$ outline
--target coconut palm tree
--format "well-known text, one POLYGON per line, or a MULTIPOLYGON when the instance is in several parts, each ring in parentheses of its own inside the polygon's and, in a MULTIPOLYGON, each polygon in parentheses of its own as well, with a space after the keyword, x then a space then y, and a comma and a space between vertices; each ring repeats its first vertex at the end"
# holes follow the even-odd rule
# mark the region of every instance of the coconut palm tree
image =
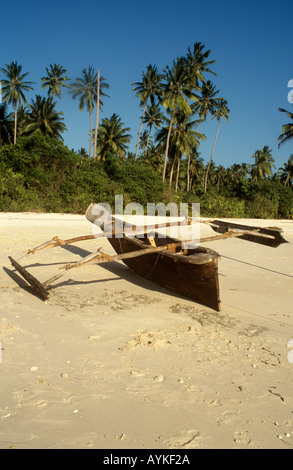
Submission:
MULTIPOLYGON (((85 67, 82 71, 82 77, 75 79, 77 80, 70 85, 70 92, 73 96, 73 100, 74 99, 79 96, 79 109, 83 112, 85 105, 90 116, 90 133, 89 154, 89 158, 91 158, 92 138, 92 114, 97 98, 97 76, 93 66, 91 65, 86 69, 85 67)), ((103 76, 100 79, 100 88, 99 92, 100 96, 108 96, 103 92, 103 88, 109 88, 109 84, 105 83, 103 76)), ((104 105, 100 98, 99 102, 100 108, 104 105)))
MULTIPOLYGON (((198 42, 193 45, 193 51, 189 46, 185 62, 187 67, 190 75, 190 81, 192 90, 196 92, 200 91, 199 85, 200 81, 204 84, 206 80, 203 74, 206 73, 210 73, 216 75, 209 67, 211 64, 215 63, 215 60, 207 60, 209 57, 211 51, 209 50, 204 51, 204 46, 202 43, 198 42)), ((187 162, 187 191, 191 190, 190 189, 190 182, 189 178, 190 170, 190 156, 187 162)), ((200 101, 200 98, 192 92, 189 97, 196 99, 196 103, 193 108, 193 110, 199 111, 198 105, 200 101)), ((198 121, 197 130, 202 118, 198 121)), ((209 88, 206 88, 203 93, 205 94, 209 88)), ((211 94, 214 90, 209 90, 211 94)), ((204 120, 206 119, 206 111, 204 120)))
POLYGON ((225 168, 221 165, 220 165, 216 168, 217 182, 217 189, 219 192, 220 188, 220 186, 221 180, 222 182, 226 175, 226 173, 227 173, 225 168))
POLYGON ((102 108, 103 104, 100 98, 102 96, 108 96, 107 94, 103 92, 103 89, 109 89, 109 85, 105 82, 105 78, 100 76, 100 70, 98 70, 97 75, 97 89, 96 110, 96 120, 94 138, 94 158, 96 157, 97 149, 97 135, 99 123, 99 111, 103 109, 102 108))
POLYGON ((46 67, 47 76, 40 78, 43 84, 42 89, 48 88, 48 96, 51 97, 57 96, 61 100, 61 87, 69 88, 66 82, 70 79, 66 75, 66 70, 61 65, 53 64, 55 65, 50 64, 50 68, 46 67))
POLYGON ((196 149, 193 149, 191 158, 190 163, 190 191, 191 191, 195 183, 200 182, 200 186, 202 186, 203 177, 204 175, 204 163, 203 158, 199 157, 198 153, 196 149))
POLYGON ((163 121, 163 114, 160 109, 159 105, 155 103, 152 103, 154 104, 148 106, 143 120, 143 123, 145 123, 149 129, 148 138, 146 148, 146 152, 147 150, 149 145, 149 141, 152 129, 154 126, 157 130, 160 127, 163 121))
MULTIPOLYGON (((217 96, 219 92, 210 80, 206 82, 199 88, 200 94, 194 94, 195 102, 191 104, 191 108, 192 112, 198 114, 198 118, 196 132, 198 132, 199 125, 207 119, 208 114, 213 115, 220 98, 217 96)), ((189 174, 190 161, 188 161, 187 168, 187 173, 189 174)), ((190 190, 189 183, 187 186, 187 190, 190 190)))
POLYGON ((188 49, 187 55, 185 59, 185 63, 189 70, 191 83, 194 90, 198 90, 199 82, 205 83, 205 78, 203 74, 206 73, 210 73, 216 75, 209 67, 211 64, 215 63, 215 60, 207 60, 209 57, 211 51, 209 50, 204 51, 204 45, 200 42, 198 42, 193 45, 193 51, 189 46, 188 49))
POLYGON ((206 176, 208 173, 208 182, 213 186, 215 186, 217 184, 218 178, 217 172, 217 168, 214 162, 212 160, 209 167, 209 171, 207 171, 208 167, 208 163, 206 166, 204 174, 204 186, 205 188, 206 180, 206 176))
POLYGON ((24 106, 20 105, 18 109, 17 120, 17 139, 21 137, 23 135, 25 135, 25 131, 28 124, 29 116, 29 107, 28 105, 24 106))
MULTIPOLYGON (((170 171, 169 186, 172 184, 175 166, 177 162, 177 175, 179 174, 180 164, 180 160, 182 156, 190 156, 192 152, 198 145, 198 134, 193 129, 197 121, 191 121, 184 111, 174 113, 173 120, 173 125, 170 136, 169 151, 170 155, 172 158, 172 162, 170 171)), ((157 133, 156 140, 161 146, 165 146, 170 127, 167 117, 166 119, 167 126, 161 128, 157 133)), ((177 177, 176 191, 178 187, 178 179, 177 177)))
POLYGON ((146 129, 141 135, 140 140, 140 149, 142 149, 144 155, 145 155, 147 151, 148 141, 149 139, 149 135, 146 129))
POLYGON ((240 182, 245 180, 250 170, 250 165, 249 165, 245 163, 241 163, 243 164, 236 164, 230 165, 232 166, 227 169, 227 174, 229 182, 237 186, 240 182))
POLYGON ((217 103, 217 104, 213 114, 213 118, 216 118, 218 122, 218 126, 216 134, 213 145, 210 159, 207 168, 205 179, 205 184, 204 191, 205 193, 207 188, 208 172, 209 172, 213 156, 213 154, 215 146, 220 128, 220 125, 223 118, 225 118, 228 122, 229 120, 228 118, 230 111, 227 105, 228 104, 226 100, 222 98, 221 97, 217 103))
POLYGON ((161 150, 151 142, 149 145, 147 153, 143 156, 143 160, 148 163, 150 163, 153 168, 156 172, 161 174, 162 173, 163 165, 164 161, 163 152, 159 151, 161 150))
POLYGON ((279 108, 279 111, 287 114, 287 115, 291 120, 291 122, 287 124, 284 124, 282 128, 282 132, 278 138, 279 142, 278 147, 279 147, 283 144, 289 140, 293 139, 293 113, 285 110, 286 109, 279 108))
POLYGON ((184 60, 182 58, 178 58, 174 61, 171 69, 167 66, 164 71, 165 75, 165 82, 162 87, 162 104, 171 115, 168 132, 166 140, 165 155, 162 179, 165 180, 169 149, 169 145, 172 129, 175 112, 183 113, 187 116, 191 114, 191 107, 187 104, 186 99, 190 92, 190 85, 188 78, 187 70, 184 64, 184 60))
POLYGON ((33 82, 26 81, 24 80, 29 73, 22 73, 22 66, 17 63, 17 60, 9 64, 5 64, 6 68, 0 68, 1 72, 6 76, 6 79, 2 80, 2 86, 3 98, 8 104, 12 104, 14 108, 14 144, 16 144, 17 128, 17 114, 19 105, 27 102, 24 93, 26 91, 33 90, 32 86, 33 82))
POLYGON ((207 115, 209 114, 213 115, 216 107, 218 103, 221 98, 217 96, 219 92, 211 81, 207 80, 201 87, 200 90, 200 94, 194 94, 195 102, 191 104, 191 109, 193 113, 197 113, 199 117, 198 125, 203 122, 207 119, 207 115))
POLYGON ((293 154, 291 154, 287 162, 283 164, 283 167, 280 167, 278 173, 280 180, 284 185, 286 187, 291 187, 293 178, 293 154))
POLYGON ((128 133, 131 128, 125 127, 121 119, 117 114, 113 114, 110 119, 104 118, 101 123, 98 130, 97 141, 97 150, 98 160, 105 160, 107 157, 107 153, 117 155, 121 158, 126 158, 127 149, 131 139, 131 135, 128 133))
POLYGON ((258 150, 251 156, 256 160, 252 166, 251 173, 251 178, 253 182, 257 182, 264 179, 266 177, 272 175, 272 168, 274 168, 274 158, 272 157, 271 150, 268 146, 264 146, 262 150, 258 150))
POLYGON ((30 111, 27 118, 27 124, 23 132, 28 135, 33 135, 39 131, 45 136, 54 137, 63 140, 61 133, 67 129, 63 121, 64 120, 62 112, 56 112, 55 107, 56 103, 54 102, 52 97, 45 98, 40 96, 41 95, 36 95, 36 97, 28 107, 30 111))
POLYGON ((137 160, 138 151, 140 139, 140 135, 142 130, 143 123, 147 105, 150 99, 152 105, 155 102, 155 98, 160 96, 161 91, 161 87, 162 75, 158 73, 156 66, 148 65, 146 73, 143 71, 143 77, 141 82, 135 82, 130 85, 135 87, 131 90, 136 92, 136 97, 140 98, 140 106, 143 107, 143 113, 141 119, 141 123, 138 136, 136 148, 135 160, 137 160))

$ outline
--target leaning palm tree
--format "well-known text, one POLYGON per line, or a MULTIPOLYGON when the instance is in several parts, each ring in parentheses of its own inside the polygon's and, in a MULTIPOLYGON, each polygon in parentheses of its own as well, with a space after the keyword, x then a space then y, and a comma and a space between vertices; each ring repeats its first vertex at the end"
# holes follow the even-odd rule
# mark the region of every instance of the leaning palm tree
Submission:
POLYGON ((55 65, 50 64, 50 68, 46 67, 47 76, 40 78, 43 84, 42 89, 48 88, 48 96, 50 97, 57 96, 61 100, 61 87, 69 88, 66 82, 70 79, 66 75, 66 70, 61 65, 53 64, 55 65))
POLYGON ((0 69, 2 73, 6 76, 6 79, 2 80, 2 86, 3 98, 8 104, 12 104, 14 108, 14 144, 16 144, 17 128, 17 115, 19 104, 26 103, 26 99, 24 93, 26 91, 33 90, 32 86, 33 82, 26 81, 24 80, 28 73, 21 73, 23 67, 16 62, 9 63, 11 64, 6 64, 6 68, 0 69))
POLYGON ((168 157, 169 149, 169 145, 173 123, 175 112, 183 113, 187 116, 191 114, 191 107, 186 103, 186 98, 189 94, 190 90, 190 83, 188 80, 188 74, 182 58, 175 60, 171 69, 167 66, 164 71, 165 75, 165 82, 162 88, 162 103, 163 105, 171 115, 166 143, 164 165, 162 179, 165 180, 168 157))
POLYGON ((274 159, 272 156, 271 151, 268 146, 264 146, 262 150, 257 150, 252 156, 256 162, 252 165, 251 174, 251 178, 253 182, 257 182, 264 179, 266 177, 272 175, 272 168, 274 168, 274 159))
POLYGON ((291 187, 293 178, 293 154, 291 154, 287 162, 283 164, 283 167, 279 168, 278 175, 279 176, 280 180, 284 185, 286 187, 291 187))
MULTIPOLYGON (((89 158, 91 158, 92 138, 92 114, 95 104, 97 97, 97 80, 96 73, 92 65, 87 68, 82 69, 82 77, 75 79, 77 80, 70 85, 70 93, 72 93, 74 99, 79 96, 79 109, 83 112, 85 105, 90 116, 90 133, 89 154, 89 158)), ((100 95, 108 96, 101 91, 102 85, 100 85, 100 95)), ((109 86, 104 83, 103 87, 107 88, 109 86)), ((100 108, 103 104, 100 99, 100 108)), ((102 77, 100 81, 104 80, 102 77)))
POLYGON ((104 160, 107 158, 107 154, 117 155, 121 158, 125 158, 127 153, 128 145, 131 139, 131 135, 128 133, 131 128, 125 128, 123 123, 120 118, 117 114, 113 114, 110 119, 104 118, 101 123, 99 127, 97 138, 97 150, 98 160, 104 160))
POLYGON ((279 142, 278 147, 279 147, 283 144, 289 140, 293 139, 293 113, 285 110, 286 109, 279 108, 279 111, 282 112, 286 113, 287 115, 291 120, 291 122, 287 124, 284 124, 282 128, 282 132, 278 138, 279 142))
POLYGON ((61 133, 67 129, 63 121, 63 113, 55 110, 56 103, 54 102, 52 97, 45 98, 38 95, 36 97, 29 106, 30 111, 28 115, 27 121, 27 125, 24 130, 24 133, 28 135, 33 135, 39 131, 45 136, 54 137, 63 140, 61 133))
POLYGON ((228 122, 229 120, 228 118, 230 111, 227 105, 228 104, 226 100, 222 98, 220 98, 217 104, 216 108, 214 112, 213 118, 216 118, 218 122, 218 126, 211 153, 210 159, 207 167, 205 179, 205 183, 204 192, 206 192, 207 187, 208 175, 212 161, 213 155, 214 150, 218 135, 220 129, 220 125, 223 118, 225 118, 228 122))
POLYGON ((143 111, 141 119, 141 123, 138 136, 136 148, 135 160, 137 160, 138 151, 141 133, 145 115, 147 104, 150 99, 152 105, 155 102, 155 98, 159 96, 161 91, 161 85, 162 75, 158 73, 156 66, 148 65, 146 73, 143 71, 143 77, 141 82, 135 82, 130 85, 135 87, 131 90, 136 92, 136 97, 140 98, 140 106, 143 107, 143 111))
POLYGON ((204 186, 205 188, 206 180, 206 176, 208 173, 208 181, 212 186, 216 186, 218 178, 216 165, 215 164, 212 160, 209 167, 209 171, 207 173, 208 165, 206 165, 206 166, 204 174, 204 186))

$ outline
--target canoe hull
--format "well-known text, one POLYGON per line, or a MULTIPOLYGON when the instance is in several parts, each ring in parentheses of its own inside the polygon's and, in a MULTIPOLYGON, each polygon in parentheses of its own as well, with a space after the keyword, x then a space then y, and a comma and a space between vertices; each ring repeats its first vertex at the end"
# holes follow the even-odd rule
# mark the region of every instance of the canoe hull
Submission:
MULTIPOLYGON (((177 252, 173 253, 169 250, 157 253, 152 253, 139 257, 122 260, 126 265, 140 276, 206 306, 218 311, 220 310, 220 304, 218 274, 218 259, 219 255, 215 252, 207 248, 200 247, 195 249, 189 250, 187 255, 181 254, 177 252)), ((117 254, 126 253, 150 247, 147 238, 132 238, 125 237, 121 238, 109 238, 109 241, 117 254)), ((157 246, 163 245, 179 241, 169 238, 156 238, 155 241, 157 246)), ((181 251, 179 246, 177 251, 181 251)))

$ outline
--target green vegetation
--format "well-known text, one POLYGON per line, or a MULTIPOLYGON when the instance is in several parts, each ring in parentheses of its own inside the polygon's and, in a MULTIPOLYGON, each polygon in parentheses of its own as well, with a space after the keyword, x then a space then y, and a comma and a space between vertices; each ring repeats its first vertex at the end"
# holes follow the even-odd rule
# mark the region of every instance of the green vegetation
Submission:
MULTIPOLYGON (((77 153, 69 149, 58 139, 44 135, 39 131, 33 135, 19 138, 16 145, 12 144, 0 147, 0 211, 28 211, 84 213, 90 202, 108 202, 114 209, 115 195, 122 194, 125 205, 131 202, 137 202, 146 208, 148 202, 159 203, 179 202, 186 203, 201 202, 201 216, 236 217, 293 218, 293 190, 282 182, 283 168, 280 177, 276 175, 255 182, 245 174, 245 169, 236 165, 227 169, 221 169, 211 165, 209 175, 209 191, 204 193, 205 165, 198 163, 198 167, 192 167, 192 191, 185 191, 186 181, 185 177, 187 162, 183 159, 180 170, 177 191, 161 178, 161 166, 156 171, 150 163, 141 159, 137 161, 133 158, 123 159, 108 152, 104 161, 90 158, 82 152, 77 153)), ((292 171, 292 160, 289 171, 292 171)))
MULTIPOLYGON (((142 109, 135 154, 130 154, 131 129, 125 125, 117 114, 103 118, 99 125, 99 111, 104 107, 100 97, 107 96, 104 91, 110 87, 92 65, 82 70, 82 76, 74 81, 67 77, 67 72, 61 65, 51 64, 42 80, 42 89, 47 89, 47 97, 37 96, 27 105, 25 92, 32 90, 33 83, 26 80, 28 73, 22 73, 22 66, 13 61, 1 69, 3 76, 2 83, 3 101, 0 105, 0 211, 35 211, 83 213, 91 202, 106 202, 114 208, 115 196, 122 193, 125 205, 131 202, 139 203, 146 208, 148 202, 201 203, 201 216, 222 217, 283 218, 293 219, 293 153, 277 171, 271 149, 266 145, 249 157, 251 163, 235 164, 228 168, 214 165, 213 157, 222 119, 229 121, 228 101, 221 96, 217 86, 205 78, 207 74, 216 75, 210 68, 215 61, 209 59, 210 53, 201 43, 195 43, 185 56, 175 60, 160 73, 155 65, 149 65, 142 75, 142 80, 131 84, 142 109), (54 99, 61 99, 61 89, 79 100, 79 110, 88 109, 90 120, 90 149, 71 150, 63 144, 62 133, 66 128, 62 112, 56 112, 54 99), (209 118, 218 120, 216 136, 209 136, 213 141, 212 152, 206 166, 200 156, 200 143, 208 137, 198 131, 201 124, 209 118), (94 129, 93 122, 93 110, 96 108, 96 124, 94 129), (7 109, 12 105, 12 113, 7 109)), ((279 108, 292 121, 283 125, 278 141, 281 146, 293 138, 293 113, 279 108)))
POLYGON ((114 207, 116 194, 123 194, 125 204, 134 201, 146 207, 147 202, 155 202, 159 201, 163 191, 163 186, 160 175, 154 172, 150 164, 141 161, 137 162, 131 159, 124 161, 118 157, 110 155, 104 162, 89 158, 70 150, 58 139, 43 135, 39 132, 30 137, 23 137, 19 139, 16 145, 10 144, 0 149, 0 211, 35 211, 83 213, 91 202, 106 202, 114 207))

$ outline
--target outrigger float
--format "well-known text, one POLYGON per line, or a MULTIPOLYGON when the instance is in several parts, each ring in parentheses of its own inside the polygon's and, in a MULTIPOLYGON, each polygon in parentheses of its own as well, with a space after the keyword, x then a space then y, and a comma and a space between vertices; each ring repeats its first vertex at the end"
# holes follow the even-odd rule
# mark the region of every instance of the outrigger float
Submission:
MULTIPOLYGON (((121 221, 117 224, 117 217, 108 215, 107 222, 99 225, 102 230, 102 233, 81 236, 65 240, 56 237, 32 249, 27 250, 21 258, 16 260, 9 256, 9 260, 13 266, 22 276, 42 299, 48 299, 54 283, 72 269, 77 268, 90 264, 98 264, 122 261, 131 269, 139 275, 161 286, 172 290, 186 297, 220 312, 220 300, 218 274, 218 262, 220 255, 212 249, 196 245, 192 246, 191 240, 181 240, 167 236, 163 236, 156 231, 161 228, 172 227, 174 222, 142 226, 131 225, 121 221), (59 246, 63 246, 86 240, 97 239, 105 236, 117 254, 113 256, 106 254, 100 250, 87 256, 80 261, 66 264, 59 273, 43 282, 34 277, 20 262, 25 256, 32 255, 40 250, 59 246)), ((221 239, 238 238, 270 247, 277 247, 283 243, 287 243, 282 234, 282 230, 278 228, 269 228, 255 227, 218 220, 205 220, 200 219, 199 223, 208 224, 218 235, 200 238, 199 243, 208 242, 221 239)), ((86 212, 86 218, 95 225, 100 216, 95 215, 95 204, 91 204, 86 212)), ((193 221, 187 218, 179 225, 191 225, 193 221)))

